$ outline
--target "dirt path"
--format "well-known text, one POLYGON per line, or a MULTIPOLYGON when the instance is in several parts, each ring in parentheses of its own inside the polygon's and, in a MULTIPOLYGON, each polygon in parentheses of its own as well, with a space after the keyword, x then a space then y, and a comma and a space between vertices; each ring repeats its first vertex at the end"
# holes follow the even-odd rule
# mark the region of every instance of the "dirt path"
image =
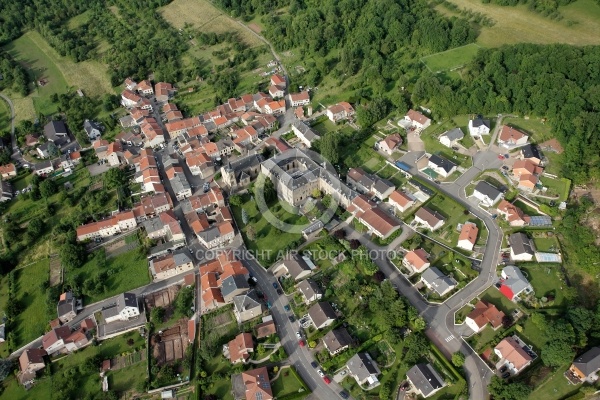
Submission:
POLYGON ((284 72, 285 76, 289 76, 287 71, 284 65, 281 61, 281 59, 270 42, 266 40, 263 36, 256 32, 248 26, 240 21, 236 20, 235 20, 238 24, 248 31, 250 32, 260 40, 269 46, 270 50, 274 57, 279 63, 284 72))

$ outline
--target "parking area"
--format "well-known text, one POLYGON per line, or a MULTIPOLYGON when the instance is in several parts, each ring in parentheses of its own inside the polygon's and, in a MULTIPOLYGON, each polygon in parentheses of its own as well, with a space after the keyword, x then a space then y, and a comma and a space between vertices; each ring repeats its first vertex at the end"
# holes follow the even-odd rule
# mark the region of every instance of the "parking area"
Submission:
POLYGON ((101 164, 95 163, 88 166, 87 167, 89 171, 91 176, 96 176, 102 174, 110 169, 110 165, 106 162, 101 164))

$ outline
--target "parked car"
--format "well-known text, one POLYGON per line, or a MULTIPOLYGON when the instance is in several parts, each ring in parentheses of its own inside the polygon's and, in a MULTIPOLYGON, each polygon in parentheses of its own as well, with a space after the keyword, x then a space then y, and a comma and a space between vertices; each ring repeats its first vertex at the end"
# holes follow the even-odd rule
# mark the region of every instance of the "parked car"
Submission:
POLYGON ((305 344, 304 340, 299 340, 299 342, 298 342, 300 347, 304 347, 305 345, 305 344))
POLYGON ((504 367, 501 367, 499 371, 501 372, 499 373, 503 373, 507 370, 507 366, 502 366, 504 367))
POLYGON ((291 323, 295 322, 295 317, 291 315, 288 317, 288 318, 290 322, 291 323))
POLYGON ((319 376, 323 378, 324 376, 325 378, 325 376, 324 372, 320 369, 318 369, 317 374, 318 372, 319 376))
POLYGON ((313 361, 312 360, 311 365, 313 368, 317 368, 318 367, 318 363, 315 361, 313 361))
POLYGON ((290 306, 291 305, 287 304, 284 306, 284 308, 288 313, 291 309, 290 306))
POLYGON ((510 373, 506 372, 508 373, 503 374, 502 377, 504 379, 506 379, 510 377, 510 373))
POLYGON ((297 332, 296 333, 296 337, 299 339, 303 338, 302 337, 301 333, 299 331, 297 332))
POLYGON ((274 281, 272 285, 273 287, 273 288, 277 289, 278 287, 277 283, 275 282, 274 281))
POLYGON ((283 291, 281 289, 277 289, 277 294, 279 295, 283 295, 283 291))
POLYGON ((326 384, 330 384, 331 383, 331 379, 327 376, 324 376, 323 379, 326 384))
POLYGON ((349 398, 349 394, 345 391, 340 391, 342 392, 339 392, 340 397, 344 399, 348 399, 349 398))

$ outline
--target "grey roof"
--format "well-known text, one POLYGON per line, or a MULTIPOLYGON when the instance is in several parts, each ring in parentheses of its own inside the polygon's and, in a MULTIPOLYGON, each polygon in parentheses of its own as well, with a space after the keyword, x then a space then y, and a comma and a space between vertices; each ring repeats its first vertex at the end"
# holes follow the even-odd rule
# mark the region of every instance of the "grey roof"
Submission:
POLYGON ((472 120, 471 125, 474 127, 485 126, 488 128, 490 128, 490 120, 479 118, 477 118, 472 120))
POLYGON ((321 294, 322 295, 323 293, 320 288, 316 282, 310 279, 306 279, 298 284, 297 286, 298 288, 306 298, 311 298, 315 295, 321 294))
POLYGON ((407 372, 407 377, 412 383, 422 394, 425 398, 433 392, 445 386, 443 379, 440 376, 429 363, 425 364, 421 363, 414 366, 407 372))
POLYGON ((244 275, 231 275, 224 280, 222 284, 221 291, 224 298, 232 294, 235 290, 242 289, 248 289, 249 285, 244 275))
POLYGON ((171 186, 173 190, 176 194, 179 193, 186 191, 191 190, 191 187, 185 176, 180 175, 178 174, 173 177, 170 181, 171 186))
POLYGON ((352 344, 352 338, 348 332, 347 329, 342 327, 338 329, 334 329, 329 332, 323 337, 323 341, 328 350, 332 353, 337 351, 342 348, 343 348, 352 344))
POLYGON ((378 192, 379 193, 384 193, 391 188, 395 190, 395 185, 389 181, 384 179, 376 179, 375 183, 373 186, 374 191, 378 192))
POLYGON ((314 324, 318 327, 325 323, 328 319, 336 319, 337 316, 333 308, 329 302, 318 302, 311 307, 308 311, 310 317, 314 324))
POLYGON ((4 339, 6 338, 5 325, 6 324, 1 324, 0 327, 0 339, 4 339))
POLYGON ((102 130, 100 125, 94 121, 91 121, 86 119, 84 122, 84 129, 89 136, 91 134, 93 130, 97 130, 101 132, 101 130, 102 130))
POLYGON ((457 283, 453 278, 451 278, 443 273, 436 267, 431 267, 422 272, 421 279, 430 285, 437 294, 441 296, 445 294, 448 291, 456 287, 457 283))
POLYGON ((455 164, 447 159, 438 155, 434 154, 432 154, 429 159, 429 163, 430 162, 441 168, 448 173, 454 168, 456 167, 456 164, 455 164))
POLYGON ((198 233, 197 236, 202 239, 205 243, 209 243, 221 236, 220 232, 217 226, 212 226, 205 230, 198 233))
POLYGON ((425 221, 432 227, 436 225, 440 221, 445 221, 444 217, 436 211, 424 206, 419 209, 414 215, 425 221))
POLYGON ((46 142, 41 144, 37 147, 42 151, 47 151, 49 146, 49 143, 51 142, 46 142))
POLYGON ((368 378, 372 375, 378 375, 380 371, 377 365, 368 353, 364 352, 362 353, 358 353, 349 360, 346 365, 351 375, 355 376, 358 381, 362 382, 368 378))
POLYGON ((506 278, 502 283, 504 285, 509 287, 515 296, 516 296, 529 287, 530 287, 529 281, 525 278, 520 269, 514 266, 506 266, 502 271, 506 278))
POLYGON ((176 266, 178 266, 192 262, 192 260, 188 255, 186 252, 178 252, 173 255, 173 259, 176 266))
POLYGON ((585 353, 580 356, 574 360, 573 364, 578 369, 587 376, 599 370, 600 370, 600 347, 593 347, 585 353))
POLYGON ((370 191, 375 182, 375 178, 370 175, 360 168, 351 168, 348 172, 346 179, 348 181, 349 179, 361 185, 370 191))
POLYGON ((34 165, 35 170, 39 170, 47 168, 52 166, 52 161, 48 160, 44 161, 42 161, 34 165))
POLYGON ((59 135, 67 135, 67 129, 63 121, 52 121, 44 126, 44 134, 49 140, 53 140, 59 135))
POLYGON ((150 235, 154 233, 163 229, 164 225, 158 216, 150 219, 142 221, 142 225, 148 235, 150 235))
POLYGON ((261 306, 255 291, 253 290, 245 294, 236 296, 233 299, 235 309, 239 312, 243 312, 243 311, 261 306))
POLYGON ((115 316, 119 314, 119 310, 118 310, 117 306, 112 306, 108 308, 103 310, 102 311, 102 316, 104 320, 115 316))
POLYGON ((138 303, 137 296, 133 293, 127 292, 120 294, 117 300, 117 305, 118 313, 119 313, 127 307, 133 307, 138 308, 138 303))
POLYGON ((320 134, 313 130, 307 125, 304 122, 300 121, 294 121, 292 124, 296 129, 300 131, 305 138, 310 142, 312 143, 312 142, 321 138, 320 134))
POLYGON ((464 134, 461 129, 462 128, 455 128, 445 132, 442 136, 446 136, 449 140, 453 141, 456 140, 460 140, 464 138, 464 134))
POLYGON ((76 312, 76 304, 75 299, 71 297, 70 299, 62 300, 59 301, 57 307, 57 311, 58 317, 68 314, 72 312, 76 312))
POLYGON ((251 154, 244 157, 238 159, 232 162, 228 162, 226 166, 224 166, 225 170, 229 172, 233 172, 237 176, 241 173, 249 169, 258 167, 264 160, 263 156, 259 154, 251 154))
POLYGON ((531 240, 527 237, 526 233, 518 232, 517 233, 511 234, 508 239, 510 246, 512 250, 515 255, 526 254, 534 255, 534 251, 531 244, 531 240))
POLYGON ((524 158, 536 158, 541 160, 541 156, 536 146, 532 144, 526 144, 525 146, 521 147, 521 151, 523 155, 524 158))
POLYGON ((286 268, 289 274, 295 279, 299 276, 302 272, 311 270, 307 263, 305 261, 300 255, 296 254, 291 255, 287 254, 282 261, 286 268))
POLYGON ((308 235, 319 230, 323 228, 324 226, 323 222, 320 220, 318 220, 314 222, 307 227, 302 230, 302 233, 306 235, 308 235))
POLYGON ((487 182, 483 181, 479 181, 475 187, 475 191, 476 191, 482 194, 488 198, 492 201, 498 198, 502 193, 501 191, 487 182))
POLYGON ((540 215, 538 216, 531 216, 529 226, 552 226, 552 219, 550 216, 540 215))

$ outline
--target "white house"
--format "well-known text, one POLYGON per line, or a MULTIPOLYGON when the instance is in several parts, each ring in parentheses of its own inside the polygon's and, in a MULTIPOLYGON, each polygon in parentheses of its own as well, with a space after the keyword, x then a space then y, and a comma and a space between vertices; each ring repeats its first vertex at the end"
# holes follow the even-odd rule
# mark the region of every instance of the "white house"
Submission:
POLYGON ((444 132, 439 138, 440 143, 447 147, 451 147, 456 146, 457 142, 464 138, 464 134, 460 128, 454 128, 454 129, 444 132))
POLYGON ((444 217, 437 212, 426 207, 422 207, 415 213, 415 217, 414 221, 418 224, 432 231, 434 231, 439 228, 443 225, 445 221, 444 217))
POLYGON ((297 107, 307 105, 310 103, 310 97, 308 92, 306 91, 302 91, 304 92, 297 93, 293 93, 289 95, 289 100, 292 108, 293 107, 297 107))
POLYGON ((462 226, 457 245, 457 247, 461 248, 465 250, 472 251, 477 240, 478 230, 477 226, 473 223, 467 222, 462 226))
POLYGON ((126 321, 132 318, 139 317, 140 313, 137 297, 134 293, 125 292, 118 296, 116 305, 102 311, 102 314, 106 323, 110 323, 116 321, 126 321))
POLYGON ((509 148, 520 146, 527 144, 528 140, 528 136, 524 133, 516 129, 506 125, 504 125, 501 130, 498 139, 498 144, 504 147, 509 148))
POLYGON ((420 112, 410 109, 407 113, 404 118, 406 121, 410 122, 413 127, 420 131, 427 128, 431 125, 431 120, 420 112))
POLYGON ((509 236, 508 241, 510 245, 510 249, 511 259, 515 261, 530 261, 534 258, 535 253, 532 242, 525 233, 518 232, 509 236))
POLYGON ((398 190, 394 190, 389 196, 388 203, 401 213, 404 212, 415 204, 415 199, 411 196, 404 192, 398 190))
POLYGON ((490 120, 479 118, 474 119, 469 121, 468 127, 470 135, 474 136, 489 135, 490 131, 490 120))
POLYGON ((439 156, 435 154, 432 154, 429 159, 428 164, 428 168, 432 169, 436 173, 441 176, 445 178, 452 174, 457 169, 457 165, 443 157, 439 156))
POLYGON ((295 134, 302 142, 306 147, 310 148, 313 143, 321 138, 319 134, 304 123, 300 121, 294 121, 292 124, 292 130, 295 134))
POLYGON ((490 184, 484 181, 479 181, 475 187, 473 193, 473 197, 477 198, 483 205, 487 207, 491 207, 501 199, 503 195, 502 192, 490 184))

